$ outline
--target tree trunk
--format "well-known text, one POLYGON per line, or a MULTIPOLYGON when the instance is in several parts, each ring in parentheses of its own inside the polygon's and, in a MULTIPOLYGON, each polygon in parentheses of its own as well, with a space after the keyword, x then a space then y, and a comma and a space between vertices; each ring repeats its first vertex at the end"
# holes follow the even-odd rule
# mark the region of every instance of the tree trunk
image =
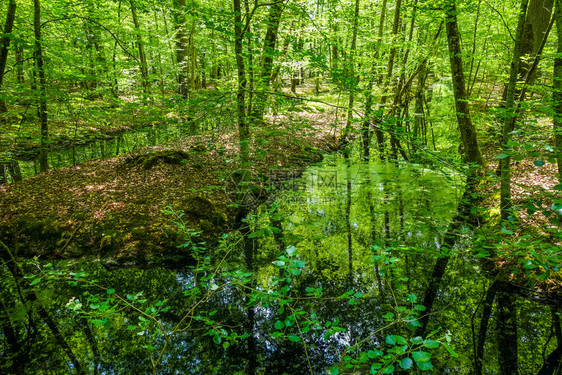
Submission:
POLYGON ((517 324, 517 312, 516 297, 512 294, 504 290, 497 291, 497 307, 498 311, 497 320, 497 339, 498 351, 499 375, 511 375, 518 374, 518 347, 517 324))
POLYGON ((243 44, 242 15, 240 0, 233 0, 235 41, 235 54, 238 76, 238 85, 236 98, 237 100, 237 117, 239 137, 239 141, 241 152, 241 162, 244 169, 249 169, 249 148, 250 138, 249 127, 246 118, 245 104, 246 78, 245 67, 243 53, 243 44))
POLYGON ((256 95, 252 113, 253 120, 258 124, 263 123, 264 112, 265 108, 266 96, 265 92, 269 90, 273 67, 273 62, 275 54, 277 38, 282 13, 285 6, 282 0, 274 3, 270 6, 267 21, 267 28, 264 40, 260 73, 256 83, 257 83, 258 94, 256 95))
POLYGON ((562 185, 562 10, 560 1, 556 1, 555 15, 557 32, 557 53, 554 60, 553 81, 553 105, 554 109, 553 126, 557 156, 556 155, 559 177, 559 181, 562 185))
POLYGON ((502 132, 502 148, 504 153, 508 156, 500 160, 500 171, 501 189, 500 193, 501 199, 500 204, 502 220, 506 220, 510 214, 511 202, 511 175, 510 166, 511 158, 509 155, 510 149, 509 142, 511 138, 511 133, 514 129, 516 116, 517 106, 515 102, 516 86, 519 75, 520 65, 521 51, 527 6, 529 0, 522 0, 520 6, 518 22, 510 69, 510 75, 506 93, 505 116, 502 132))
POLYGON ((343 144, 347 142, 351 129, 353 117, 353 111, 355 92, 357 85, 357 80, 355 76, 355 61, 356 46, 358 27, 358 22, 360 6, 360 0, 355 0, 354 16, 353 21, 352 37, 348 65, 348 72, 349 95, 347 119, 342 140, 343 144))
MULTIPOLYGON (((474 356, 474 375, 482 375, 482 371, 484 355, 485 344, 488 331, 489 322, 492 311, 494 299, 496 295, 498 282, 494 281, 489 287, 486 293, 486 296, 484 300, 477 341, 475 344, 474 356)), ((477 339, 474 336, 473 339, 477 339)))
MULTIPOLYGON (((16 9, 16 4, 15 0, 9 0, 5 24, 2 38, 0 38, 0 95, 3 91, 3 79, 5 72, 6 65, 8 53, 8 49, 10 44, 10 39, 15 17, 16 9)), ((7 110, 6 104, 4 99, 0 97, 0 113, 4 113, 8 111, 7 110)))
POLYGON ((141 79, 141 84, 146 95, 150 93, 150 84, 148 74, 148 66, 142 38, 140 30, 140 24, 138 19, 135 5, 133 0, 130 0, 130 5, 132 17, 136 33, 136 39, 137 47, 139 54, 140 65, 141 79))
POLYGON ((41 7, 40 0, 34 0, 34 21, 35 49, 34 56, 38 74, 39 80, 37 88, 38 94, 38 102, 39 106, 38 113, 40 121, 41 131, 41 140, 39 160, 41 172, 45 172, 48 168, 48 129, 47 106, 46 80, 42 50, 41 29, 41 7))
POLYGON ((446 7, 446 30, 452 76, 453 87, 457 120, 465 152, 465 161, 473 164, 483 165, 484 163, 477 139, 477 133, 471 118, 468 103, 468 96, 466 91, 465 80, 462 61, 462 54, 460 42, 460 36, 457 19, 457 12, 455 0, 448 0, 446 7))
POLYGON ((182 97, 187 98, 189 94, 188 79, 188 46, 189 40, 187 35, 186 26, 187 20, 185 14, 186 0, 174 0, 175 13, 174 13, 176 49, 176 59, 178 67, 178 75, 179 93, 182 97))
MULTIPOLYGON (((526 14, 522 40, 521 43, 521 56, 529 55, 531 58, 540 53, 541 45, 544 38, 547 32, 553 8, 553 0, 529 0, 528 5, 528 9, 526 14)), ((520 64, 520 75, 524 77, 530 67, 530 62, 520 64)))

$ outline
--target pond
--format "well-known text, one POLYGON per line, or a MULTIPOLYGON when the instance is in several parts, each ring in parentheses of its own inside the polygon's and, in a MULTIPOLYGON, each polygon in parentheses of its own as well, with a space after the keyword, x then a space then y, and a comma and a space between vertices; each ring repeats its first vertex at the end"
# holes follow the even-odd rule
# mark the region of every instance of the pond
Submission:
MULTIPOLYGON (((61 340, 66 343, 85 373, 120 374, 259 374, 400 373, 411 369, 414 373, 459 374, 474 373, 476 350, 482 353, 482 374, 498 374, 498 344, 503 337, 501 315, 488 299, 491 280, 473 253, 471 231, 463 227, 452 250, 443 245, 463 192, 463 178, 451 169, 429 169, 421 165, 359 161, 359 156, 352 153, 351 157, 328 155, 321 164, 299 171, 272 171, 272 174, 301 176, 269 187, 273 198, 247 217, 249 233, 229 233, 217 248, 206 249, 195 233, 187 232, 185 250, 193 252, 198 266, 177 271, 162 269, 128 269, 108 270, 95 263, 44 265, 36 299, 43 302, 45 313, 58 322, 64 339, 48 334, 48 327, 36 327, 38 339, 28 344, 27 355, 38 359, 27 368, 50 368, 53 374, 77 367, 63 355, 61 340), (447 259, 439 278, 435 276, 441 259, 447 259), (431 307, 422 304, 432 292, 435 297, 431 307), (72 268, 73 274, 57 272, 72 268), (50 273, 57 280, 45 281, 50 273), (426 318, 427 328, 420 324, 426 318)), ((516 301, 519 369, 524 374, 536 373, 556 343, 551 334, 551 310, 520 296, 516 301)), ((3 277, 3 302, 8 308, 17 304, 18 296, 8 277, 3 277)), ((13 317, 13 325, 24 331, 25 312, 13 317)), ((3 346, 10 362, 26 355, 3 346)))

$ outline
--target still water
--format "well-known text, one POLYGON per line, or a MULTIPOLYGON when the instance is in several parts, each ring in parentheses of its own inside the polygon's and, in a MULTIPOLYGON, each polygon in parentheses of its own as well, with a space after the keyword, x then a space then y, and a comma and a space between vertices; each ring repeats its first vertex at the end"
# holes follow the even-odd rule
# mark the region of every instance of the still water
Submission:
MULTIPOLYGON (((18 294, 7 276, 3 275, 3 309, 11 314, 11 323, 26 345, 26 352, 12 348, 7 333, 0 334, 1 350, 6 358, 1 368, 9 373, 13 362, 28 358, 41 359, 24 362, 25 373, 70 373, 79 365, 84 373, 115 374, 254 374, 401 373, 474 374, 476 350, 482 351, 482 374, 498 374, 498 315, 494 306, 486 313, 485 297, 492 280, 483 272, 471 246, 471 231, 462 229, 453 248, 444 250, 443 240, 463 193, 463 178, 449 169, 429 169, 420 165, 371 162, 362 162, 354 155, 348 159, 340 155, 327 156, 321 164, 297 172, 302 177, 271 186, 272 198, 247 218, 252 231, 243 239, 240 233, 230 233, 219 247, 207 250, 194 234, 185 250, 197 254, 198 267, 177 271, 162 269, 135 270, 131 269, 108 270, 94 263, 57 265, 53 268, 88 272, 86 279, 96 279, 95 286, 57 281, 39 284, 38 299, 43 302, 45 313, 58 323, 64 339, 54 336, 47 327, 38 327, 35 341, 24 340, 31 319, 21 309, 18 294), (432 278, 438 261, 447 255, 446 267, 440 278, 432 278), (430 291, 436 294, 431 310, 421 303, 430 291), (429 313, 428 327, 421 330, 419 320, 429 313), (76 358, 69 361, 69 349, 76 358)), ((536 373, 556 343, 551 334, 551 309, 519 297, 517 301, 519 369, 522 374, 536 373)), ((114 155, 137 142, 113 140, 91 148, 91 157, 114 155)), ((138 138, 155 139, 150 131, 138 138)), ((60 160, 73 161, 71 152, 60 160)))

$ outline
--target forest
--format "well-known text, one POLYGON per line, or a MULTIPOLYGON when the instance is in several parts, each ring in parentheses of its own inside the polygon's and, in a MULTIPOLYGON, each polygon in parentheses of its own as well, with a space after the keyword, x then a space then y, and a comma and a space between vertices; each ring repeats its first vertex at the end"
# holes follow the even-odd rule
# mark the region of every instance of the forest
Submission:
POLYGON ((32 0, 3 0, 0 7, 0 374, 447 374, 562 375, 562 0, 32 0))

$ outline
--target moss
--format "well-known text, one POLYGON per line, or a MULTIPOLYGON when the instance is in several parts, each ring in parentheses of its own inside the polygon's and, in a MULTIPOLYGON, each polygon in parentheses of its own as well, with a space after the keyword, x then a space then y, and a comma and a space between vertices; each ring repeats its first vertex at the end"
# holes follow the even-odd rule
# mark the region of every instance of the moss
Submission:
POLYGON ((190 149, 196 152, 201 152, 206 151, 206 146, 203 144, 198 144, 193 147, 190 149))
POLYGON ((214 206, 213 202, 209 199, 205 197, 199 196, 192 196, 182 199, 182 209, 187 213, 192 215, 197 216, 205 215, 205 213, 214 211, 214 206))
POLYGON ((214 232, 215 227, 214 226, 209 220, 200 220, 199 223, 199 227, 206 233, 210 233, 214 232))
POLYGON ((145 240, 148 236, 147 231, 142 227, 134 227, 136 228, 132 228, 130 232, 134 240, 145 240))
POLYGON ((142 165, 145 170, 148 170, 152 168, 160 162, 168 164, 177 165, 181 164, 185 160, 189 160, 189 154, 183 151, 179 150, 167 150, 163 151, 159 151, 145 154, 137 155, 127 160, 127 164, 135 166, 142 165))

